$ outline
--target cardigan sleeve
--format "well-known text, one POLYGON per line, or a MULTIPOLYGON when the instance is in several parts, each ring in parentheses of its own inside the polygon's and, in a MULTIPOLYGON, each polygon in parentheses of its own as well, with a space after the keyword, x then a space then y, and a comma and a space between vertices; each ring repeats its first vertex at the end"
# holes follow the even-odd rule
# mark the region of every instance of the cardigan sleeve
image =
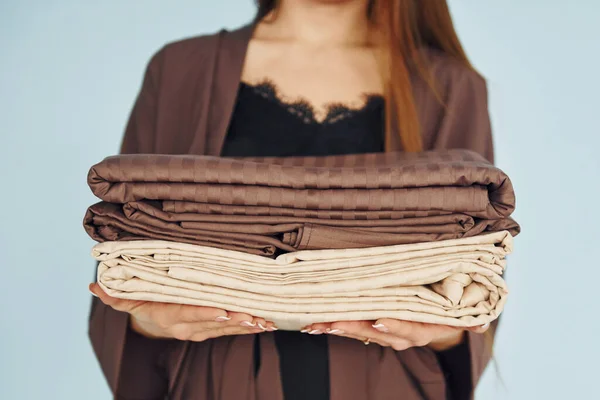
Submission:
MULTIPOLYGON (((164 341, 153 341, 129 331, 129 315, 112 309, 93 297, 89 318, 89 335, 93 349, 114 397, 120 399, 147 399, 164 397, 164 393, 154 393, 150 396, 147 392, 141 393, 146 389, 144 383, 149 379, 155 379, 159 355, 165 345, 164 341), (139 383, 136 387, 134 380, 139 383)), ((153 149, 156 126, 157 105, 162 58, 162 50, 154 55, 147 66, 142 85, 127 124, 121 147, 121 153, 150 153, 153 149)), ((161 385, 155 386, 155 391, 167 390, 161 385)))
MULTIPOLYGON (((476 72, 454 62, 450 65, 445 65, 441 74, 444 85, 443 98, 443 111, 432 136, 431 149, 446 149, 459 148, 471 150, 480 154, 493 164, 494 160, 494 151, 491 124, 488 108, 488 94, 485 80, 476 72)), ((438 356, 446 377, 447 385, 449 389, 460 386, 459 394, 453 389, 451 395, 453 400, 472 399, 477 384, 492 356, 492 347, 498 320, 492 323, 490 328, 486 334, 478 334, 471 332, 467 332, 464 344, 448 352, 438 356), (467 380, 463 371, 468 371, 467 380)))

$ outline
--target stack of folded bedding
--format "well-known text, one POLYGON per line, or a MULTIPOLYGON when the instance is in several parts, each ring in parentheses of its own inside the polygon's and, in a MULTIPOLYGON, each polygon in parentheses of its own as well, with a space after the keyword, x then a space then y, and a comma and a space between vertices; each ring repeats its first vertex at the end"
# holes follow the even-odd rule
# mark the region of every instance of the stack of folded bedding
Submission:
POLYGON ((294 330, 314 322, 392 318, 460 326, 482 325, 498 317, 508 294, 502 273, 519 225, 510 217, 516 201, 509 177, 475 153, 464 150, 419 153, 386 153, 344 156, 283 158, 227 158, 181 155, 125 155, 110 157, 91 168, 87 181, 94 194, 103 201, 88 208, 83 225, 90 236, 100 243, 92 251, 99 262, 98 283, 109 295, 120 298, 210 306, 251 314, 275 322, 280 328, 294 330))

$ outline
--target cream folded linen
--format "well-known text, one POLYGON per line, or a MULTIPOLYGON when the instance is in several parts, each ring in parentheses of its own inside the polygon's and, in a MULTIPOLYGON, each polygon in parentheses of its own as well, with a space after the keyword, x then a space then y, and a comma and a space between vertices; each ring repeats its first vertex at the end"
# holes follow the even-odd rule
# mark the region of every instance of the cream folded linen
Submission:
POLYGON ((100 243, 93 248, 92 255, 100 262, 97 279, 102 289, 110 295, 119 298, 207 306, 245 313, 274 322, 280 329, 297 330, 312 323, 347 320, 371 320, 389 318, 464 327, 482 325, 496 319, 503 309, 508 291, 502 276, 506 263, 505 258, 512 250, 513 238, 509 232, 503 231, 485 235, 445 241, 358 249, 310 250, 283 254, 274 259, 233 251, 174 242, 143 240, 100 243))

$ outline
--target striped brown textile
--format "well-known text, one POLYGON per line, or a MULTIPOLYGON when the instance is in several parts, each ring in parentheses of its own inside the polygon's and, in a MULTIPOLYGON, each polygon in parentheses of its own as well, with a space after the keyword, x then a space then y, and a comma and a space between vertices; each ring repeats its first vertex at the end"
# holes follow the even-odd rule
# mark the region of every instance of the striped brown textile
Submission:
POLYGON ((519 226, 510 216, 516 204, 511 179, 476 153, 465 150, 450 150, 419 153, 385 153, 344 156, 283 158, 248 158, 240 159, 185 155, 123 155, 110 157, 91 168, 87 181, 93 193, 104 201, 89 207, 84 223, 87 233, 98 242, 123 240, 154 239, 209 246, 263 255, 273 255, 279 251, 356 248, 445 240, 474 236, 488 232, 509 231, 513 236, 519 233, 519 226))

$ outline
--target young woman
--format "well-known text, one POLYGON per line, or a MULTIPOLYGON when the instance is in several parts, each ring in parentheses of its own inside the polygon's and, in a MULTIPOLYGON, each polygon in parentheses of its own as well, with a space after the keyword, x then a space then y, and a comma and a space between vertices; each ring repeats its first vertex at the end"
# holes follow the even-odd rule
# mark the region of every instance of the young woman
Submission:
MULTIPOLYGON (((446 148, 469 148, 494 161, 485 82, 473 69, 458 41, 445 0, 260 0, 256 22, 239 30, 188 39, 167 45, 152 58, 125 134, 122 151, 128 153, 205 154, 228 156, 295 156, 361 153, 391 150, 417 151, 446 148)), ((363 321, 339 321, 307 327, 301 332, 278 332, 272 323, 253 316, 209 308, 120 300, 108 297, 95 283, 89 286, 95 296, 90 317, 90 334, 95 350, 116 399, 271 399, 275 400, 314 399, 348 400, 395 399, 469 399, 490 355, 490 343, 481 335, 489 326, 467 330, 395 320, 363 321)))

